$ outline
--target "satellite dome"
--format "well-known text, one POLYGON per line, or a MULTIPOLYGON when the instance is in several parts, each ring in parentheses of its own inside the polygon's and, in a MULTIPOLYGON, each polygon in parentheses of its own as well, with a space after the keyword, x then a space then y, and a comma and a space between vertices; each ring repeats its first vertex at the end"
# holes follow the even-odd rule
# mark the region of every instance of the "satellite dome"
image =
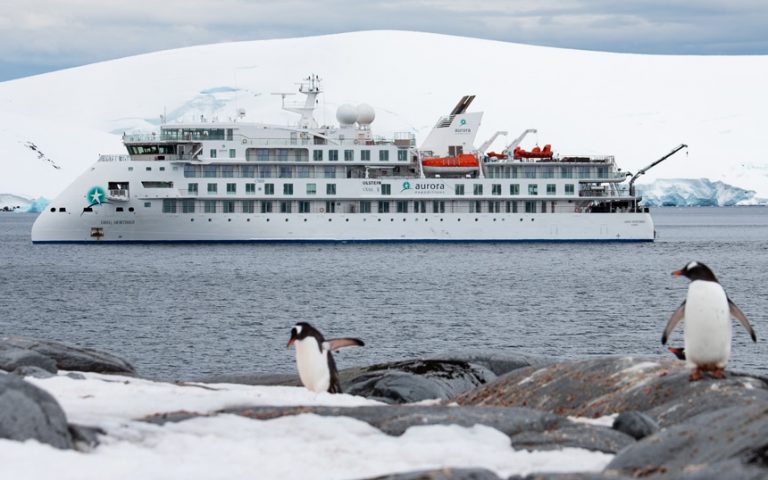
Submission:
POLYGON ((369 125, 374 121, 375 117, 375 112, 372 106, 365 104, 361 104, 357 106, 357 122, 361 125, 369 125))
POLYGON ((341 126, 349 126, 353 125, 356 121, 358 117, 358 113, 356 108, 352 105, 348 104, 343 104, 338 107, 336 114, 336 118, 341 126))

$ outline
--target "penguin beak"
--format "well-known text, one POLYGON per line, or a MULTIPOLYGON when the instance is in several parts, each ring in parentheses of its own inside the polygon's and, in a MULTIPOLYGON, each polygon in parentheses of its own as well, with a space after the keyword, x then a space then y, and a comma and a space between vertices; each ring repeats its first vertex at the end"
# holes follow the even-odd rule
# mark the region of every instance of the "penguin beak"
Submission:
POLYGON ((673 272, 672 271, 672 276, 678 277, 683 275, 683 274, 682 270, 678 270, 673 272))
POLYGON ((297 339, 295 335, 292 335, 287 344, 287 348, 291 347, 297 339))

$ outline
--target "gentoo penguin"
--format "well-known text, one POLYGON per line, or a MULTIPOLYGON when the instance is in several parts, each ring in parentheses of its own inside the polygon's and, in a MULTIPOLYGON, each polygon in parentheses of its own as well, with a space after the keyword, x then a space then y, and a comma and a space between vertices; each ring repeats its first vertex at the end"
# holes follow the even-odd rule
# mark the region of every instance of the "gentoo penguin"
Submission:
POLYGON ((687 362, 693 369, 689 380, 694 381, 701 379, 703 371, 711 371, 714 378, 724 378, 724 368, 729 360, 731 348, 731 329, 730 316, 736 318, 751 336, 752 340, 756 341, 755 333, 743 312, 730 300, 710 268, 700 262, 692 261, 680 270, 672 272, 672 276, 684 276, 691 280, 686 298, 671 316, 662 335, 662 344, 666 344, 669 335, 680 320, 684 319, 684 349, 687 362))
POLYGON ((296 364, 302 384, 308 389, 315 392, 342 393, 338 377, 338 372, 333 357, 332 352, 344 347, 355 346, 364 346, 364 342, 355 338, 342 338, 325 340, 322 334, 308 323, 300 322, 291 328, 291 336, 286 347, 296 344, 296 364))

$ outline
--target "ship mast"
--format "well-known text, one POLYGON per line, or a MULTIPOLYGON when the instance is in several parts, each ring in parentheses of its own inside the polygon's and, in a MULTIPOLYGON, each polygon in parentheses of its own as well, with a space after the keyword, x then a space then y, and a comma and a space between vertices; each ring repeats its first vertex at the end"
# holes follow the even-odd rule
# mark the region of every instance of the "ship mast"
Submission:
POLYGON ((313 115, 314 110, 318 101, 317 97, 322 91, 320 87, 321 78, 315 74, 311 74, 302 81, 299 85, 299 92, 306 95, 305 101, 303 106, 299 104, 285 105, 285 97, 290 93, 277 93, 282 96, 282 107, 284 110, 299 114, 301 117, 299 121, 299 128, 306 129, 317 128, 318 124, 313 115))

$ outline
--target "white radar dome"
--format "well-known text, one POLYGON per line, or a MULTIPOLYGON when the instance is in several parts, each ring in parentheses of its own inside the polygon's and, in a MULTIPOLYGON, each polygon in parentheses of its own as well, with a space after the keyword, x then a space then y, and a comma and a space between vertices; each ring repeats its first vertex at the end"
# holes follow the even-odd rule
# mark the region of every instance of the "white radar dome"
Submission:
POLYGON ((375 111, 371 105, 365 104, 361 104, 357 106, 357 122, 361 125, 370 125, 374 121, 375 117, 375 111))
POLYGON ((338 107, 336 114, 336 118, 341 126, 351 126, 357 121, 358 115, 357 109, 353 105, 347 104, 343 104, 338 107))

